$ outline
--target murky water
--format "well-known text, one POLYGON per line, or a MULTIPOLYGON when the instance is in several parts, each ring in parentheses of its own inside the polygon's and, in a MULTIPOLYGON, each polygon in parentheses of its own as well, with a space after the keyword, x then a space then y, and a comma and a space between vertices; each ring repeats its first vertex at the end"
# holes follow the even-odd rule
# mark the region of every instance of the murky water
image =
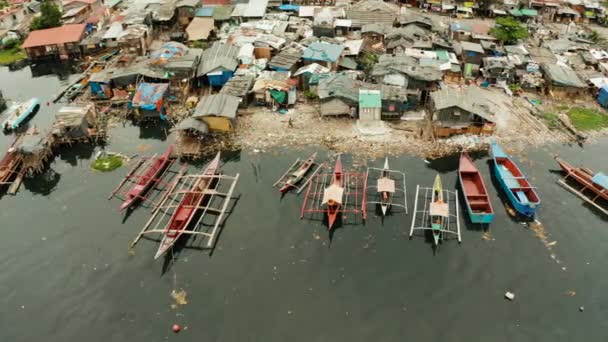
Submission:
MULTIPOLYGON (((538 188, 543 201, 539 216, 548 236, 543 243, 533 231, 508 217, 492 184, 486 157, 476 161, 489 187, 497 217, 487 233, 463 222, 463 244, 447 240, 436 253, 424 238, 407 239, 411 215, 393 215, 383 221, 372 215, 364 225, 345 225, 335 231, 331 243, 322 223, 298 219, 302 196, 288 195, 281 199, 272 182, 298 157, 307 156, 311 151, 278 150, 263 154, 231 154, 223 166, 224 173, 242 175, 235 194, 239 197, 212 254, 187 248, 176 253, 173 266, 152 258, 158 244, 142 240, 131 254, 127 247, 149 216, 149 210, 140 207, 126 220, 116 211, 120 201, 105 199, 127 171, 124 167, 112 173, 96 173, 88 167, 96 149, 84 146, 60 150, 46 174, 26 182, 17 196, 3 196, 0 201, 0 335, 3 341, 158 341, 166 339, 188 341, 379 341, 415 340, 420 341, 604 341, 608 315, 607 270, 608 221, 554 182, 560 177, 551 155, 559 152, 566 160, 598 170, 608 170, 605 154, 608 139, 586 147, 551 146, 517 156, 520 166, 538 188), (187 304, 180 305, 170 296, 172 291, 185 290, 187 304), (174 322, 186 329, 177 335, 169 331, 174 322), (502 298, 506 290, 516 294, 513 303, 502 298)), ((448 158, 428 164, 414 157, 391 158, 391 167, 406 171, 410 211, 416 184, 431 186, 435 173, 441 172, 445 188, 455 188, 457 158, 448 158)), ((128 155, 161 153, 169 143, 162 130, 128 126, 112 128, 108 149, 128 155)), ((33 78, 28 68, 13 73, 0 68, 0 87, 7 97, 26 98, 35 94, 46 103, 64 82, 51 75, 33 78)), ((35 120, 52 120, 52 106, 39 112, 35 120)), ((4 149, 9 139, 1 136, 0 147, 4 149)), ((350 156, 344 156, 345 169, 351 166, 350 156)), ((320 157, 332 156, 328 151, 318 149, 320 157)), ((380 159, 368 164, 381 166, 380 159)))

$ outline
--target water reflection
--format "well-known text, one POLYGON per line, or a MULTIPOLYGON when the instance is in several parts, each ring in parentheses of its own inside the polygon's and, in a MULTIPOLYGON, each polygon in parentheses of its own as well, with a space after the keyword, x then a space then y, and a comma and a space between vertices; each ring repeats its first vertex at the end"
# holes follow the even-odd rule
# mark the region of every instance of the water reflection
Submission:
POLYGON ((37 175, 33 177, 28 177, 24 179, 23 184, 25 188, 34 194, 38 194, 44 196, 48 195, 55 190, 61 178, 61 174, 57 173, 53 168, 47 168, 45 172, 41 174, 37 175))
POLYGON ((70 63, 52 62, 44 62, 42 63, 34 64, 30 65, 31 75, 33 77, 38 77, 52 75, 56 75, 58 79, 63 81, 68 80, 70 75, 78 72, 78 71, 74 64, 70 63))
POLYGON ((81 160, 87 160, 91 159, 95 150, 95 145, 91 144, 77 144, 79 145, 67 146, 61 147, 57 152, 57 156, 62 160, 73 166, 77 166, 80 159, 81 160))

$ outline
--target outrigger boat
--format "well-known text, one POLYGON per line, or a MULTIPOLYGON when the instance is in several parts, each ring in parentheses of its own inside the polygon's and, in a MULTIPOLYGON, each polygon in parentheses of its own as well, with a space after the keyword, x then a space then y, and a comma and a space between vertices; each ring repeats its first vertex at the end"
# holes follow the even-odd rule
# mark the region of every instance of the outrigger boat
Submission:
POLYGON ((170 162, 170 156, 173 149, 173 144, 159 157, 150 159, 146 169, 142 175, 136 176, 138 178, 134 186, 127 192, 126 197, 119 210, 125 210, 135 203, 139 198, 140 200, 150 188, 155 184, 165 168, 170 162))
POLYGON ((342 165, 340 156, 338 156, 335 166, 331 185, 325 189, 324 194, 323 204, 325 204, 327 209, 328 223, 328 229, 331 230, 336 220, 341 208, 344 191, 344 187, 342 165))
POLYGON ((18 170, 22 163, 22 159, 17 154, 14 146, 17 140, 15 140, 11 145, 4 156, 0 161, 0 188, 3 185, 12 184, 11 178, 16 175, 18 170))
POLYGON ((433 185, 433 189, 429 213, 430 213, 431 227, 434 243, 437 246, 442 237, 442 233, 445 221, 448 216, 449 212, 448 204, 444 202, 443 193, 442 183, 439 175, 436 175, 433 185))
MULTIPOLYGON (((283 183, 279 190, 281 193, 285 193, 292 189, 296 187, 296 184, 303 180, 303 179, 315 163, 314 163, 317 153, 315 152, 306 160, 302 162, 296 170, 292 172, 289 176, 283 183)), ((275 185, 279 183, 284 177, 284 176, 279 179, 275 185)), ((298 159, 294 165, 295 166, 299 161, 298 159)), ((306 185, 304 184, 300 188, 306 185)))
POLYGON ((598 202, 603 200, 604 204, 608 204, 608 175, 601 172, 596 173, 590 169, 575 167, 571 165, 559 157, 555 157, 556 162, 566 174, 565 178, 558 181, 558 183, 595 207, 604 213, 608 215, 608 209, 605 205, 601 206, 598 202), (569 179, 572 179, 583 187, 580 189, 576 189, 565 182, 569 179), (594 195, 589 195, 585 193, 585 190, 590 190, 594 195))
POLYGON ((385 158, 385 161, 381 176, 378 180, 378 190, 380 194, 381 209, 383 216, 386 216, 386 213, 391 204, 391 197, 394 192, 394 180, 390 179, 389 170, 389 165, 388 158, 385 158))
POLYGON ((386 216, 389 210, 395 207, 402 207, 407 214, 407 198, 405 182, 405 173, 395 170, 390 169, 388 158, 385 158, 384 164, 382 168, 368 167, 366 175, 366 186, 369 182, 369 177, 376 177, 376 184, 367 187, 372 191, 366 191, 368 195, 373 196, 371 201, 366 200, 365 204, 372 204, 380 207, 382 215, 386 216))
POLYGON ((9 131, 13 130, 17 128, 31 115, 38 109, 40 105, 40 101, 36 98, 32 98, 27 101, 23 103, 13 106, 6 111, 10 114, 4 122, 2 126, 5 131, 9 131))
POLYGON ((474 162, 466 152, 461 154, 459 164, 459 180, 463 192, 468 214, 472 223, 478 223, 483 224, 492 222, 494 216, 494 212, 488 196, 488 192, 482 177, 474 162))
POLYGON ((535 189, 509 156, 504 152, 496 142, 492 142, 490 151, 494 162, 494 172, 499 183, 506 194, 511 204, 516 211, 522 215, 528 217, 533 217, 540 204, 540 199, 535 189))
POLYGON ((215 190, 214 188, 217 184, 217 180, 213 177, 219 173, 220 153, 219 151, 216 156, 207 166, 203 173, 203 177, 198 178, 190 190, 184 195, 174 211, 168 224, 165 230, 159 247, 154 259, 157 259, 168 251, 177 241, 194 217, 196 212, 200 207, 202 202, 215 190))

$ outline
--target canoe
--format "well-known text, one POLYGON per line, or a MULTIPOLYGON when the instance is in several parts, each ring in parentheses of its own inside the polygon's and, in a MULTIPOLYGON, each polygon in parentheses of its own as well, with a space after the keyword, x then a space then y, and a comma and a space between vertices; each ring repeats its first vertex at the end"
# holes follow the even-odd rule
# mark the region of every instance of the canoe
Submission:
POLYGON ((21 166, 22 160, 17 154, 14 146, 17 140, 15 140, 10 146, 3 158, 0 161, 0 187, 5 184, 10 183, 10 179, 16 174, 17 169, 21 166))
POLYGON ((308 159, 302 163, 300 167, 292 173, 279 190, 282 194, 286 192, 293 188, 298 182, 300 182, 312 166, 316 157, 317 153, 315 151, 308 159))
POLYGON ((2 126, 5 131, 13 130, 20 126, 23 121, 24 121, 38 109, 40 105, 40 101, 36 98, 32 98, 27 101, 23 103, 16 105, 12 107, 8 110, 9 116, 4 122, 2 126))
POLYGON ((447 203, 444 202, 443 193, 442 183, 439 175, 436 175, 433 185, 433 188, 431 202, 429 213, 431 221, 431 227, 434 243, 436 246, 438 245, 442 235, 443 226, 448 214, 447 209, 447 203))
POLYGON ((501 187, 506 194, 509 201, 515 211, 524 216, 529 217, 533 217, 540 204, 540 199, 535 189, 522 172, 512 160, 502 149, 496 142, 492 142, 490 151, 494 164, 494 173, 501 187))
POLYGON ((468 214, 472 223, 477 223, 484 224, 491 223, 494 217, 494 212, 490 200, 488 196, 488 192, 482 177, 479 171, 476 167, 473 161, 467 153, 462 153, 459 162, 459 179, 466 205, 468 214))
POLYGON ((572 179, 584 187, 579 191, 578 189, 575 193, 594 204, 596 204, 597 199, 602 199, 608 201, 608 175, 601 172, 595 172, 589 169, 581 167, 575 167, 558 157, 554 158, 563 171, 567 174, 565 179, 572 179), (583 190, 591 190, 594 194, 593 196, 584 194, 583 190))
POLYGON ((324 196, 324 201, 327 205, 328 229, 331 230, 336 220, 342 206, 342 199, 344 190, 343 185, 343 180, 342 165, 340 156, 338 156, 335 166, 331 185, 325 189, 324 196))
MULTIPOLYGON (((199 177, 195 182, 191 189, 183 196, 176 208, 166 228, 159 247, 154 259, 157 259, 168 251, 176 242, 190 223, 195 215, 196 211, 200 208, 202 202, 210 195, 204 193, 211 190, 217 185, 217 180, 209 177, 199 177)), ((218 174, 219 170, 220 156, 220 151, 216 156, 207 166, 202 174, 206 176, 212 176, 218 174)))
MULTIPOLYGON (((388 209, 391 205, 391 191, 382 191, 382 184, 389 183, 391 182, 389 169, 389 163, 388 158, 385 158, 385 162, 383 168, 380 179, 378 181, 378 189, 380 193, 380 202, 381 210, 384 217, 388 209)), ((393 183, 393 189, 394 187, 394 181, 393 183)))
POLYGON ((128 191, 125 199, 119 209, 121 211, 126 209, 135 203, 139 199, 148 191, 152 184, 156 183, 158 178, 161 174, 169 162, 169 159, 173 149, 173 145, 171 144, 161 157, 156 158, 149 164, 147 169, 142 174, 134 177, 138 177, 134 186, 128 191))

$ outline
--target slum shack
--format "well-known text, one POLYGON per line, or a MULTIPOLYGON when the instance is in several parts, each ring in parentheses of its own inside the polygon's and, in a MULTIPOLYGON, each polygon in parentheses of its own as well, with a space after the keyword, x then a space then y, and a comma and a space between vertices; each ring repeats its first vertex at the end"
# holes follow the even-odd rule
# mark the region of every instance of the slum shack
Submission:
POLYGON ((52 58, 65 60, 76 57, 80 57, 81 53, 79 44, 85 33, 85 24, 73 24, 71 25, 65 25, 58 27, 32 31, 24 42, 22 46, 25 50, 29 59, 33 59, 52 58))
POLYGON ((468 134, 489 135, 493 134, 495 127, 495 115, 490 112, 490 106, 485 99, 484 94, 484 90, 478 87, 473 86, 463 89, 459 89, 447 88, 431 93, 430 109, 432 116, 432 120, 433 132, 436 137, 447 137, 457 134, 468 134))
POLYGON ((130 105, 135 110, 136 116, 140 119, 160 118, 164 120, 166 113, 165 103, 168 92, 169 84, 165 83, 151 83, 142 82, 138 86, 130 105))
POLYGON ((573 98, 584 95, 587 89, 587 85, 579 78, 574 70, 566 66, 555 64, 543 64, 542 69, 544 73, 546 82, 546 93, 551 96, 562 98, 568 97, 573 98))
POLYGON ((382 95, 380 90, 359 89, 359 96, 358 100, 359 110, 359 119, 363 121, 377 121, 381 120, 382 102, 382 95))
POLYGON ((231 132, 234 130, 240 98, 238 97, 226 94, 215 94, 202 97, 197 106, 192 117, 206 123, 210 132, 231 132))
POLYGON ((83 142, 87 143, 105 139, 105 131, 102 127, 93 104, 70 104, 72 105, 60 108, 55 116, 55 120, 52 126, 51 134, 53 143, 59 145, 66 144, 70 144, 78 142, 83 142))
POLYGON ((222 88, 220 91, 220 94, 225 94, 235 96, 240 98, 241 100, 239 107, 243 108, 247 108, 252 99, 252 94, 251 90, 253 86, 254 82, 254 76, 250 74, 243 74, 241 75, 236 75, 229 80, 222 88))
POLYGON ((188 117, 178 123, 172 130, 172 131, 177 133, 175 153, 181 157, 190 158, 196 158, 201 156, 203 152, 203 141, 205 137, 209 132, 207 124, 200 120, 190 117, 188 117))
POLYGON ((513 83, 515 78, 515 65, 506 57, 484 57, 483 60, 483 68, 482 73, 486 80, 492 83, 505 82, 508 84, 513 83))
POLYGON ((359 84, 350 76, 342 74, 330 74, 325 77, 320 79, 317 90, 318 96, 320 100, 320 112, 322 116, 330 116, 349 115, 354 118, 357 114, 357 109, 359 102, 359 84))
POLYGON ((43 134, 38 132, 34 129, 29 131, 24 134, 19 136, 13 147, 15 151, 19 156, 22 161, 22 165, 21 169, 23 174, 32 175, 42 172, 46 163, 52 155, 51 142, 48 134, 43 134))
POLYGON ((289 74, 288 72, 267 71, 263 71, 253 85, 253 90, 256 102, 259 105, 265 105, 274 110, 278 110, 279 107, 284 107, 295 104, 297 94, 295 86, 290 83, 289 74))
POLYGON ((199 64, 197 74, 199 86, 205 85, 209 85, 213 87, 221 87, 233 76, 234 72, 238 65, 238 61, 237 57, 239 52, 239 47, 235 45, 215 42, 210 48, 204 51, 199 64))
POLYGON ((344 49, 342 45, 333 44, 321 42, 314 42, 307 47, 304 51, 302 57, 306 63, 317 63, 323 65, 331 70, 337 70, 339 60, 344 49))

